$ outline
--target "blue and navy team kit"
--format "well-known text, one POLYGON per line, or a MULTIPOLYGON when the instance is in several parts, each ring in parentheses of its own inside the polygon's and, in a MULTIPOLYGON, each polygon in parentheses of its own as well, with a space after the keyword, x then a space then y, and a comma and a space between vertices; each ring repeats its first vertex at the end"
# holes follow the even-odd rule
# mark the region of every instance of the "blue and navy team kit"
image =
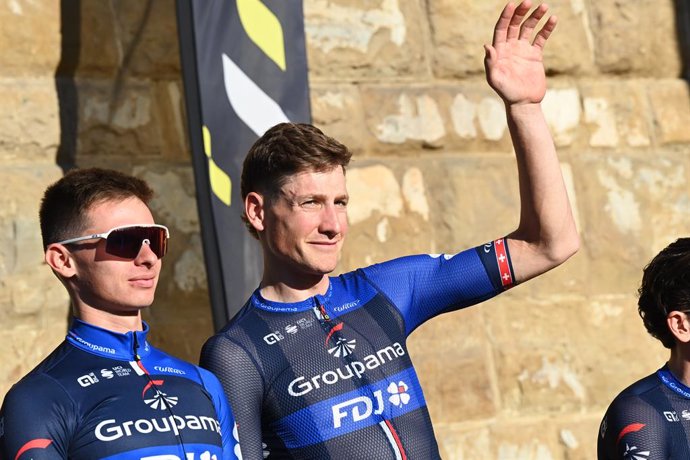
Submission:
POLYGON ((226 390, 237 422, 244 460, 277 459, 412 459, 426 460, 440 458, 424 397, 406 346, 407 336, 425 321, 444 312, 455 310, 489 299, 515 283, 505 238, 453 255, 421 255, 404 257, 331 278, 327 292, 297 303, 279 303, 264 299, 257 290, 228 326, 207 341, 202 351, 201 365, 217 375, 226 390))
POLYGON ((218 460, 235 458, 234 421, 220 383, 210 372, 166 354, 152 347, 146 340, 148 326, 144 323, 144 331, 121 334, 98 328, 75 319, 65 341, 30 373, 13 387, 6 396, 0 414, 0 458, 12 460, 70 459, 79 460, 109 459, 114 460, 218 460))
POLYGON ((680 381, 665 366, 655 373, 633 384, 618 395, 610 405, 601 423, 598 442, 598 460, 618 460, 622 459, 639 460, 669 459, 676 460, 690 460, 690 389, 680 381))

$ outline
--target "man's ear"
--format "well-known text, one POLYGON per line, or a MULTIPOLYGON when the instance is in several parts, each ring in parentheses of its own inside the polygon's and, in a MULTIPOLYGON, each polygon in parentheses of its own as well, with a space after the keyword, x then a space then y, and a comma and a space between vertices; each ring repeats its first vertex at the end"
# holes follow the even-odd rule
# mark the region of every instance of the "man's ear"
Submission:
POLYGON ((65 279, 70 278, 76 274, 76 269, 75 262, 71 256, 70 252, 62 244, 53 243, 48 246, 45 253, 45 261, 53 270, 57 274, 65 279))
POLYGON ((251 192, 246 195, 244 202, 245 208, 245 213, 248 221, 257 232, 260 232, 264 230, 265 208, 266 203, 263 195, 255 192, 251 192))
POLYGON ((678 311, 671 311, 667 317, 667 323, 671 332, 676 338, 678 340, 683 343, 690 343, 690 318, 686 313, 678 311))

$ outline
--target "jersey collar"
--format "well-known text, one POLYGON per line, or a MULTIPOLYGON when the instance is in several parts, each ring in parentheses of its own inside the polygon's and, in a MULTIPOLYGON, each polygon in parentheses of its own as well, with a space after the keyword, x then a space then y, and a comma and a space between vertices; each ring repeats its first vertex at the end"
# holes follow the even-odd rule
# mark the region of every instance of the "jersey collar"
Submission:
POLYGON ((120 333, 98 327, 75 318, 73 318, 72 324, 68 332, 66 340, 78 348, 97 355, 108 357, 112 359, 120 359, 130 361, 135 360, 137 354, 142 358, 150 353, 151 347, 146 339, 149 331, 149 327, 147 323, 143 322, 143 331, 131 331, 124 333, 120 333))
POLYGON ((307 299, 297 302, 292 302, 286 303, 273 301, 266 299, 261 295, 260 290, 257 288, 252 295, 252 301, 253 305, 263 310, 271 312, 284 313, 301 312, 311 309, 316 305, 315 302, 321 305, 325 305, 331 298, 333 291, 333 285, 330 278, 328 288, 324 295, 319 295, 308 297, 307 299))
POLYGON ((663 384, 671 390, 683 397, 690 400, 690 388, 681 382, 672 374, 667 365, 657 371, 657 375, 661 380, 663 384))

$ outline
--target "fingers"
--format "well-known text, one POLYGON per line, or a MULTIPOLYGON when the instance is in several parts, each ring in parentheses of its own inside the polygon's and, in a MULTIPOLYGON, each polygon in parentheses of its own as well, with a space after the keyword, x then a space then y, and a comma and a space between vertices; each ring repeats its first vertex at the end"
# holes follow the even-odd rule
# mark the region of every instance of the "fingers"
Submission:
POLYGON ((510 1, 504 8, 495 26, 494 33, 493 41, 492 43, 495 47, 497 44, 506 42, 507 38, 507 31, 516 8, 514 4, 510 1))
MULTIPOLYGON (((547 14, 549 7, 545 4, 540 5, 525 19, 531 7, 531 0, 525 0, 517 6, 511 2, 505 6, 495 26, 492 46, 511 40, 519 39, 522 40, 530 40, 538 24, 547 14)), ((542 49, 546 41, 555 27, 556 23, 556 18, 552 16, 537 33, 534 39, 534 45, 542 49)))
POLYGON ((541 49, 543 49, 546 42, 550 35, 553 31, 557 23, 557 16, 551 16, 546 23, 542 28, 537 34, 534 40, 533 45, 541 49))
POLYGON ((519 33, 519 39, 523 39, 530 40, 533 34, 535 28, 539 22, 544 16, 548 10, 548 6, 545 4, 540 4, 532 13, 523 23, 519 33))
POLYGON ((508 26, 507 37, 508 40, 521 38, 521 25, 531 6, 531 2, 529 0, 525 0, 516 8, 508 26))

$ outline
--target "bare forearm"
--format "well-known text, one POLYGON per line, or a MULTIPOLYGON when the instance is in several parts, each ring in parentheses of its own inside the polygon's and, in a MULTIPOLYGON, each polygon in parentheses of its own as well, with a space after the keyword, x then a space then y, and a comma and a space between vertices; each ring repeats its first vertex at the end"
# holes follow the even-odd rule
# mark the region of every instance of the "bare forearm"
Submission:
POLYGON ((536 102, 527 104, 506 105, 508 124, 516 155, 519 176, 521 209, 518 228, 508 236, 518 281, 525 281, 560 264, 573 254, 579 248, 579 240, 554 144, 540 105, 536 102))

